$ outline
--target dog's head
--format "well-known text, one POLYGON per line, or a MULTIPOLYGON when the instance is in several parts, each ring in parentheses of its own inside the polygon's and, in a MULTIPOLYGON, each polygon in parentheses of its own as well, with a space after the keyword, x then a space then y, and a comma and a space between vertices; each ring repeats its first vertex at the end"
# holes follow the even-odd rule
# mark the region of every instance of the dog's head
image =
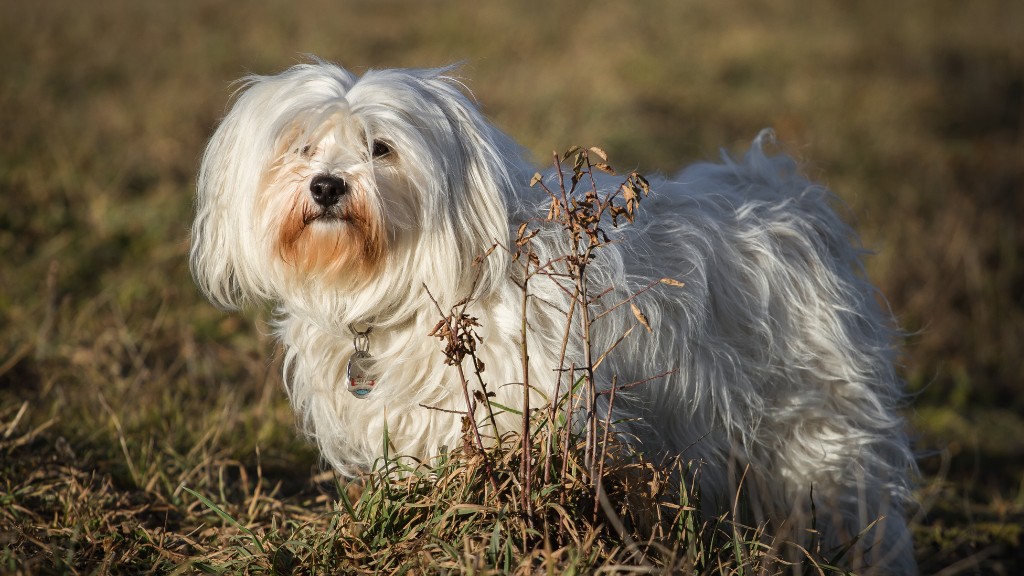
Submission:
POLYGON ((381 310, 425 286, 450 295, 494 282, 503 269, 502 258, 488 258, 480 269, 473 269, 473 260, 496 242, 509 240, 507 205, 523 178, 520 148, 489 124, 444 70, 372 70, 359 77, 335 65, 318 61, 293 67, 276 76, 250 76, 244 80, 235 103, 209 142, 201 164, 190 260, 196 283, 216 305, 231 309, 253 301, 287 302, 303 298, 340 299, 363 298, 362 308, 381 310))

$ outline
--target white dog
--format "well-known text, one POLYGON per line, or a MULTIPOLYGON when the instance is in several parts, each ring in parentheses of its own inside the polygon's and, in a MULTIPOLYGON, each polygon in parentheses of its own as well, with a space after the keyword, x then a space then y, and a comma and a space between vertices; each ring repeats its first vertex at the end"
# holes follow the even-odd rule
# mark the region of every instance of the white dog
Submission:
MULTIPOLYGON (((272 76, 250 76, 206 149, 199 177, 197 213, 192 233, 191 266, 196 282, 213 303, 226 309, 267 302, 277 306, 277 332, 284 344, 287 391, 304 428, 337 472, 354 476, 380 458, 385 427, 396 452, 426 459, 461 442, 460 414, 466 408, 460 380, 428 334, 440 318, 433 297, 444 310, 470 295, 469 313, 481 319, 479 354, 499 403, 521 407, 523 381, 520 353, 521 319, 528 317, 532 407, 554 394, 569 297, 550 279, 534 279, 524 312, 520 268, 503 249, 474 264, 495 242, 510 247, 520 223, 544 217, 550 198, 528 183, 535 170, 512 140, 488 123, 445 70, 380 70, 359 76, 317 60, 272 76)), ((693 165, 671 180, 654 181, 636 224, 618 227, 618 238, 589 268, 593 294, 611 290, 601 301, 611 305, 662 277, 677 278, 684 287, 660 284, 633 300, 647 314, 651 331, 635 330, 602 363, 603 381, 633 382, 670 370, 670 374, 617 395, 614 419, 642 451, 698 460, 703 498, 719 505, 731 501, 740 473, 762 517, 808 527, 813 498, 816 525, 827 545, 839 544, 866 530, 857 546, 858 557, 880 571, 904 574, 916 571, 904 515, 915 465, 897 409, 902 400, 902 384, 894 369, 896 332, 877 292, 864 277, 856 237, 829 207, 830 192, 802 178, 789 158, 765 155, 763 134, 743 159, 693 165)), ((637 321, 626 305, 595 323, 595 345, 602 351, 637 321)), ((550 226, 532 242, 543 258, 561 255, 567 241, 550 226)), ((568 357, 579 365, 580 344, 570 341, 568 357)))

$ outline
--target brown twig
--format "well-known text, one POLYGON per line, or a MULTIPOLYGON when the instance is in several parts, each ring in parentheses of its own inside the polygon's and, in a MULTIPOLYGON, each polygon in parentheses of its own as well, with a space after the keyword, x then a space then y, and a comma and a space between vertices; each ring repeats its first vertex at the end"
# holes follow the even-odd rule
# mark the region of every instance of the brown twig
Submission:
POLYGON ((465 417, 472 432, 478 452, 482 456, 486 473, 495 492, 500 489, 484 445, 475 416, 475 404, 469 391, 469 386, 463 366, 463 359, 467 356, 471 356, 478 371, 480 366, 475 354, 475 347, 478 339, 472 329, 477 320, 467 315, 468 298, 454 305, 450 313, 445 315, 439 304, 426 286, 423 286, 442 319, 435 326, 429 335, 438 337, 445 342, 446 363, 456 367, 461 384, 466 404, 465 417))

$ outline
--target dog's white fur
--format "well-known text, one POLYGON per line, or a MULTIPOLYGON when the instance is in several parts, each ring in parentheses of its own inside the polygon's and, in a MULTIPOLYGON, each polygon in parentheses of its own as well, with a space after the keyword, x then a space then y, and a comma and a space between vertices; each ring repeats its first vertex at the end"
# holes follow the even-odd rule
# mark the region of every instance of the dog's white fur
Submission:
MULTIPOLYGON (((445 309, 472 294, 469 312, 482 320, 479 354, 500 404, 521 406, 521 383, 520 337, 522 306, 518 266, 500 249, 475 266, 473 261, 497 242, 509 246, 519 223, 544 216, 549 198, 528 184, 534 170, 518 145, 486 121, 446 70, 380 70, 357 77, 335 65, 315 60, 273 76, 250 76, 210 142, 202 161, 190 260, 196 282, 211 301, 226 310, 264 301, 277 305, 277 332, 284 344, 287 390, 302 425, 334 469, 349 476, 365 470, 381 455, 385 427, 396 452, 426 459, 461 442, 462 385, 428 333, 440 317, 430 295, 445 309), (353 329, 370 327, 375 389, 363 399, 346 392, 345 367, 353 349, 353 329), (325 210, 310 197, 311 178, 329 174, 345 180, 346 193, 337 206, 325 210)), ((701 462, 699 477, 706 503, 728 504, 746 467, 745 485, 762 517, 807 527, 812 497, 826 546, 851 538, 884 515, 856 546, 860 557, 884 572, 913 573, 914 561, 905 520, 914 465, 899 415, 902 383, 894 370, 894 323, 860 267, 861 250, 853 233, 830 208, 830 193, 802 177, 789 157, 765 154, 770 134, 762 134, 743 159, 693 165, 670 180, 655 180, 636 225, 618 227, 621 237, 588 268, 593 292, 614 291, 600 301, 609 306, 661 277, 676 277, 684 286, 659 285, 636 298, 653 331, 634 331, 602 364, 603 381, 632 382, 671 370, 671 374, 617 395, 615 409, 623 433, 649 454, 678 455, 701 462)), ((533 279, 527 311, 533 407, 554 393, 568 298, 551 279, 533 279)), ((595 348, 602 351, 637 321, 625 305, 596 323, 595 348)), ((543 261, 562 254, 567 240, 548 226, 534 241, 543 261)), ((580 361, 579 344, 572 341, 568 358, 580 361)))

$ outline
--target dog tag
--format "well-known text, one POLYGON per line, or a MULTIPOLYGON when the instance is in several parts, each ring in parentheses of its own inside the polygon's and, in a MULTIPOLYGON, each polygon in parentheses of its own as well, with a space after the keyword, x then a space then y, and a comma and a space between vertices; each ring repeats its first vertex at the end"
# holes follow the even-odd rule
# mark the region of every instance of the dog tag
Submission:
POLYGON ((346 371, 346 377, 349 391, 357 397, 362 398, 368 395, 372 390, 376 383, 375 379, 368 376, 368 365, 371 357, 367 351, 357 350, 353 354, 349 360, 346 371))
POLYGON ((370 328, 362 332, 357 331, 351 324, 349 329, 354 333, 353 344, 354 351, 349 360, 346 369, 346 380, 349 391, 358 398, 365 398, 372 390, 376 383, 376 379, 369 376, 372 366, 372 358, 369 352, 370 342, 369 336, 370 328))

